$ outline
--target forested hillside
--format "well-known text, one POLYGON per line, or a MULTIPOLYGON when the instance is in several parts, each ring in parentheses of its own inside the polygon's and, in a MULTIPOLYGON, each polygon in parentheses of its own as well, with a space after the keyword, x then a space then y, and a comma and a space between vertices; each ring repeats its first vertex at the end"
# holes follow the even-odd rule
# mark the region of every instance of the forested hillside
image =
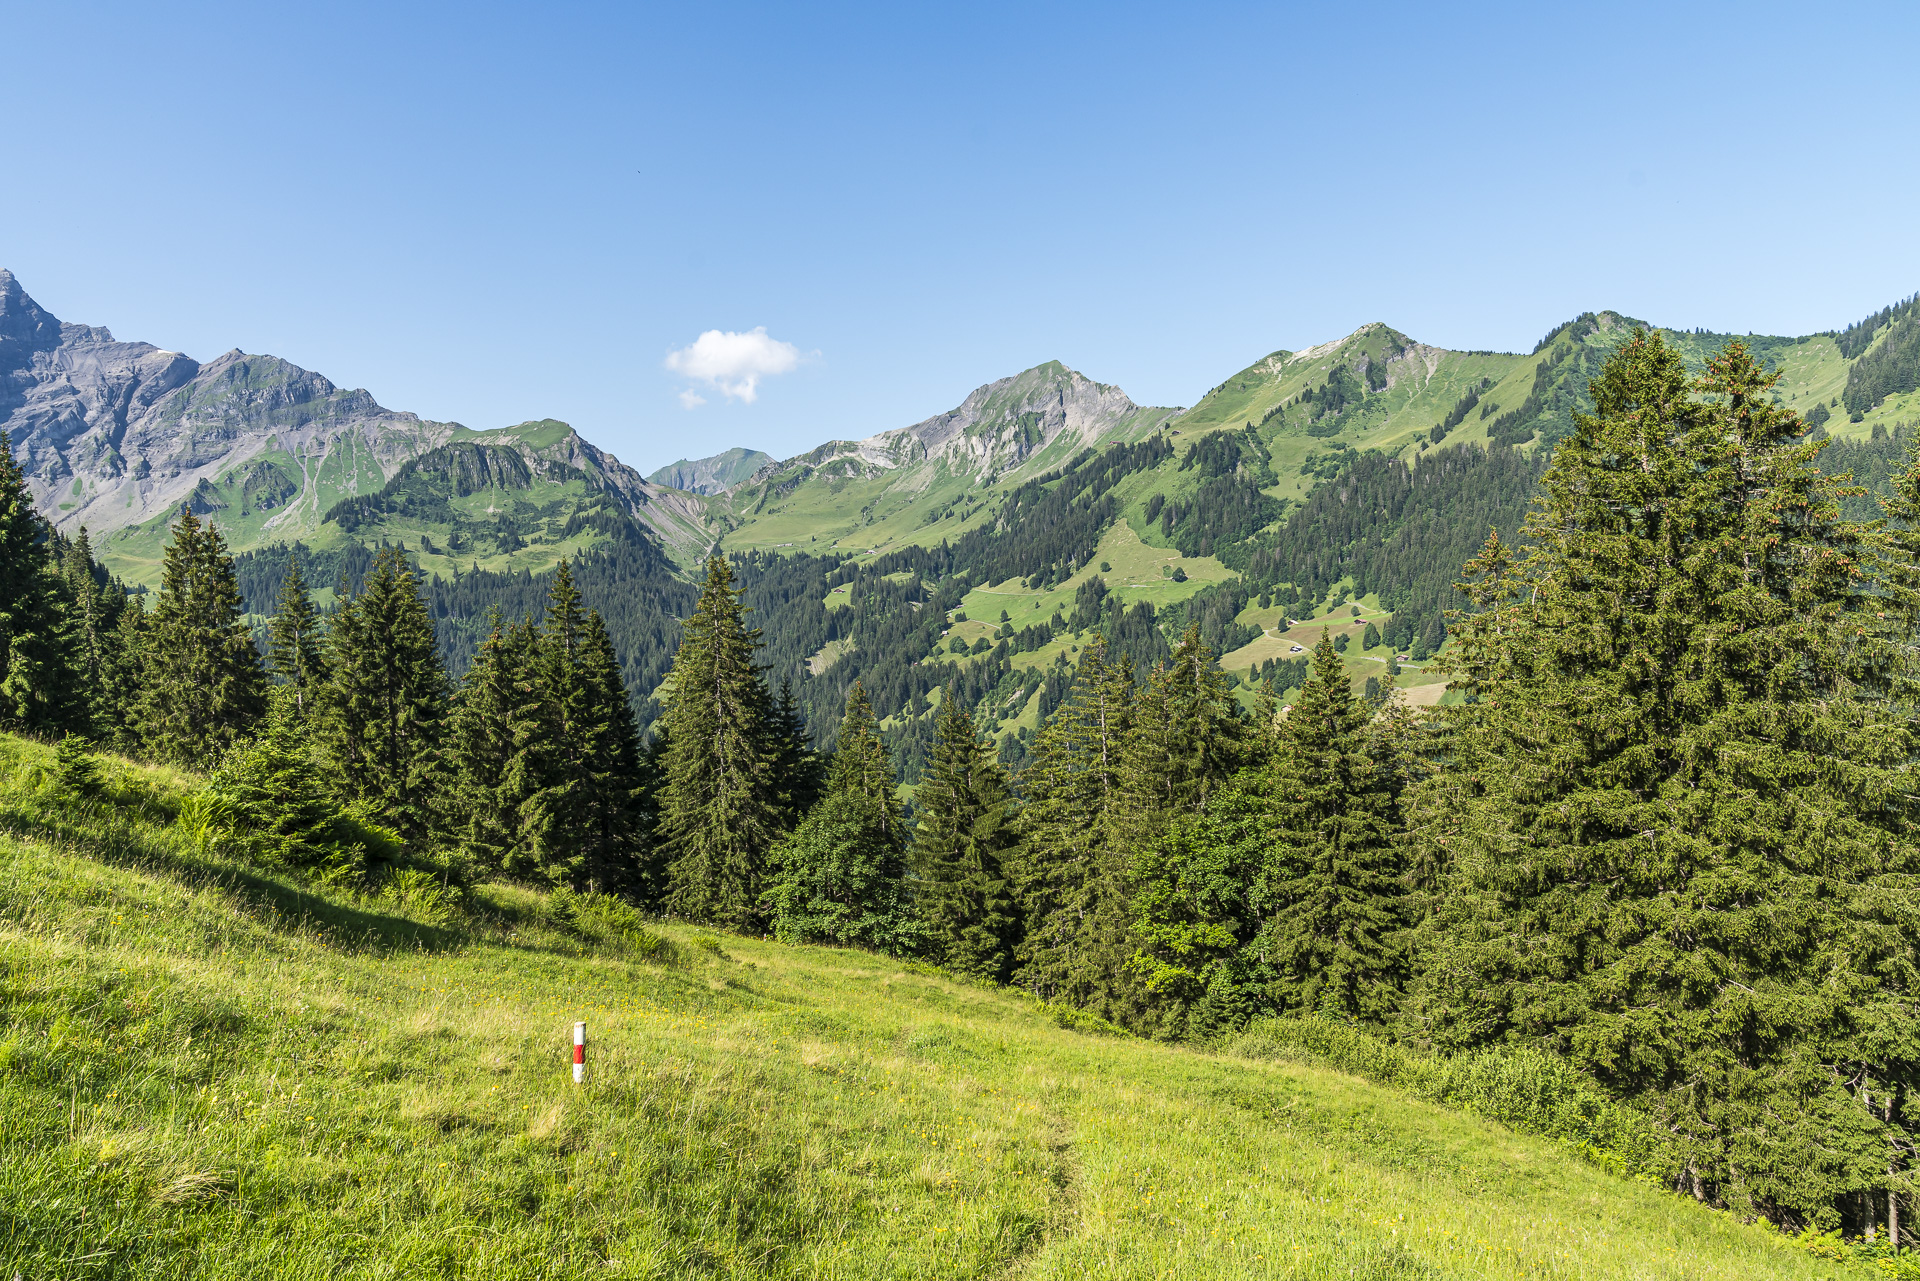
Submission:
POLYGON ((57 775, 77 796, 95 787, 86 738, 211 777, 183 823, 315 884, 452 895, 499 877, 736 931, 930 961, 952 976, 1025 990, 1068 1022, 1174 1043, 1220 1044, 1249 1035, 1336 1051, 1359 1070, 1477 1099, 1463 1072, 1518 1073, 1556 1101, 1515 1121, 1572 1141, 1590 1159, 1701 1202, 1796 1232, 1895 1233, 1914 1207, 1909 1100, 1920 1062, 1903 1029, 1920 1001, 1920 847, 1903 777, 1914 748, 1912 635, 1920 628, 1920 469, 1898 432, 1827 445, 1776 394, 1787 374, 1736 339, 1694 365, 1688 345, 1637 330, 1600 365, 1552 454, 1496 442, 1400 459, 1359 452, 1274 528, 1258 427, 1092 449, 998 497, 998 517, 955 540, 869 558, 711 555, 694 601, 645 586, 671 580, 642 537, 536 577, 470 573, 439 587, 395 547, 337 560, 338 606, 323 615, 304 579, 318 557, 283 556, 262 660, 242 611, 242 576, 216 527, 181 513, 150 609, 34 515, 21 471, 0 450, 0 582, 11 601, 0 711, 10 728, 60 739, 57 775), (1330 613, 1309 658, 1267 664, 1270 682, 1224 672, 1209 627, 1235 643, 1260 610, 1345 607, 1357 593, 1392 614, 1330 613), (1395 663, 1362 685, 1353 660, 1410 629, 1443 573, 1467 585, 1444 626, 1411 641, 1462 698, 1422 712, 1394 695, 1395 663), (580 584, 607 601, 646 600, 622 625, 651 632, 652 732, 633 716, 617 639, 580 584), (1887 522, 1855 520, 1839 461, 1887 484, 1887 522), (478 642, 457 681, 442 656, 484 601, 478 642), (1210 563, 1228 576, 1171 601, 1150 592, 1210 563), (1516 534, 1497 532, 1532 493, 1535 508, 1516 534), (808 717, 837 720, 826 752, 808 717))
MULTIPOLYGON (((1378 325, 1309 353, 1276 353, 1141 440, 1084 447, 1041 474, 926 491, 867 532, 893 549, 847 551, 855 535, 739 553, 735 572, 765 634, 773 679, 789 686, 814 741, 829 745, 847 688, 861 680, 907 780, 918 781, 933 733, 937 691, 951 684, 1016 762, 1063 696, 1066 662, 1097 629, 1124 642, 1142 677, 1190 621, 1236 674, 1243 703, 1269 677, 1284 703, 1306 674, 1298 621, 1358 607, 1349 654, 1359 685, 1395 672, 1406 686, 1442 646, 1458 568, 1493 527, 1512 538, 1553 445, 1591 404, 1586 384, 1634 321, 1598 312, 1553 328, 1527 357, 1439 351, 1378 325)), ((664 545, 589 473, 476 443, 454 443, 402 468, 379 492, 337 504, 322 523, 329 536, 304 550, 322 604, 340 575, 354 583, 379 545, 399 545, 422 570, 448 670, 463 673, 493 603, 515 618, 539 610, 551 564, 570 554, 583 596, 605 615, 644 728, 659 711, 655 696, 691 595, 683 575, 687 542, 664 545)), ((1842 352, 1884 351, 1911 308, 1903 303, 1836 336, 1744 339, 1819 433, 1845 432, 1822 462, 1884 492, 1906 421, 1898 396, 1857 425, 1831 407, 1849 376, 1842 352)), ((796 470, 775 468, 750 500, 733 500, 727 543, 763 527, 757 511, 784 511, 782 530, 817 478, 855 463, 881 488, 913 478, 898 468, 834 451, 796 470)), ((1053 366, 983 398, 966 423, 985 422, 1077 384, 1053 366)), ((288 550, 275 547, 240 558, 241 590, 257 620, 269 614, 288 550)), ((1692 370, 1730 336, 1699 331, 1671 336, 1692 370)), ((951 442, 973 439, 941 419, 914 429, 951 442)), ((854 486, 821 509, 836 521, 850 511, 854 486)), ((890 445, 912 458, 922 439, 909 432, 890 445)), ((1000 447, 1020 451, 1015 413, 1000 447)), ((1857 515, 1873 500, 1846 499, 1857 515)))

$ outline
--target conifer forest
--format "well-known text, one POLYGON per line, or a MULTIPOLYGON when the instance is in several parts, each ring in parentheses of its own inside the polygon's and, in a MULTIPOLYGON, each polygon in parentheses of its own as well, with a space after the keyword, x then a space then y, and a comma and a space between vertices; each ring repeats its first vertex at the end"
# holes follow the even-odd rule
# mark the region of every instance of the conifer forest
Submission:
MULTIPOLYGON (((1319 1020, 1412 1055, 1538 1054, 1573 1070, 1615 1129, 1611 1161, 1679 1195, 1782 1226, 1894 1231, 1920 1205, 1920 635, 1920 453, 1905 435, 1843 446, 1777 399, 1770 365, 1736 339, 1691 365, 1673 338, 1638 329, 1592 365, 1550 451, 1499 439, 1408 464, 1368 454, 1285 510, 1250 425, 1176 447, 1162 434, 1084 454, 1012 494, 1001 526, 857 564, 802 552, 710 554, 692 581, 621 590, 641 542, 583 554, 542 578, 486 571, 437 582, 400 546, 319 562, 297 545, 235 559, 218 525, 183 507, 170 522, 157 590, 132 590, 36 512, 20 467, 0 434, 0 723, 60 747, 62 772, 82 789, 96 749, 199 772, 210 780, 191 821, 239 837, 260 863, 333 884, 518 882, 743 934, 864 949, 1025 992, 1087 1026, 1203 1047, 1272 1020, 1319 1020), (1239 576, 1158 614, 1083 587, 1071 615, 1007 621, 968 665, 927 662, 971 582, 1064 582, 1116 518, 1118 481, 1176 457, 1194 486, 1146 515, 1185 556, 1220 556, 1239 576), (1392 609, 1377 633, 1443 672, 1454 698, 1423 708, 1396 697, 1393 675, 1357 686, 1333 637, 1244 681, 1218 660, 1259 633, 1233 621, 1252 601, 1317 602, 1341 581, 1362 583, 1392 609), (1036 732, 996 741, 989 693, 1043 689, 1036 732), (842 636, 871 657, 856 673, 809 677, 806 657, 842 636), (1073 629, 1091 635, 1072 660, 1017 670, 1009 660, 1073 629), (846 584, 851 602, 829 619, 821 601, 846 584)), ((1896 332, 1846 383, 1840 414, 1912 386, 1912 301, 1880 318, 1896 332)), ((1329 423, 1376 390, 1350 372, 1286 411, 1329 423)), ((1475 382, 1432 435, 1501 416, 1475 382)))

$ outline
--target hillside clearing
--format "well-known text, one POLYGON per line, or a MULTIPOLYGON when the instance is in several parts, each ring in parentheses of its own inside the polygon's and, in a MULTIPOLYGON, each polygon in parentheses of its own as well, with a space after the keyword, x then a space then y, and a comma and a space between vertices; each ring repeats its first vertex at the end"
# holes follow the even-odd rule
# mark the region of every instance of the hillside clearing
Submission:
POLYGON ((483 887, 472 923, 448 926, 389 902, 330 896, 196 850, 168 821, 193 778, 109 760, 106 799, 71 803, 52 791, 50 748, 0 737, 0 1152, 10 1195, 0 1205, 0 1275, 31 1277, 449 1276, 1024 1277, 1815 1278, 1840 1272, 1770 1234, 1659 1191, 1601 1174, 1552 1146, 1303 1062, 1260 1062, 1066 1030, 1031 1000, 869 954, 660 927, 671 953, 588 944, 538 894, 483 887), (592 1033, 588 1086, 569 1084, 568 1028, 583 1017, 592 1033))

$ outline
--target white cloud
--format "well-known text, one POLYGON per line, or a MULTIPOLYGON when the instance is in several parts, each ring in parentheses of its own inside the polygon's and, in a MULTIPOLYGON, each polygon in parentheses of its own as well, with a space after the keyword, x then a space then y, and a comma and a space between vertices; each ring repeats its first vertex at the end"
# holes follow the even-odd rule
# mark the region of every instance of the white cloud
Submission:
MULTIPOLYGON (((801 352, 792 344, 771 338, 763 325, 745 333, 715 330, 705 331, 689 346, 671 351, 664 361, 666 369, 711 387, 729 398, 749 403, 756 400, 760 379, 791 371, 801 360, 801 352)), ((706 401, 690 388, 681 393, 681 401, 689 410, 706 401)))

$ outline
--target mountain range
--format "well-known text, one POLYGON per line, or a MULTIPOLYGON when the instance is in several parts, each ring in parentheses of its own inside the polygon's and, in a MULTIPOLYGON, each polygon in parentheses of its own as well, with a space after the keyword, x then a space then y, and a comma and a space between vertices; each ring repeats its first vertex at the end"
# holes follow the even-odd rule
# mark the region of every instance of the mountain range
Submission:
MULTIPOLYGON (((855 441, 830 441, 785 460, 743 447, 640 474, 554 419, 481 430, 401 413, 277 357, 231 351, 207 362, 52 317, 0 269, 0 418, 43 513, 66 534, 87 527, 100 560, 131 584, 156 584, 170 516, 186 504, 218 524, 241 559, 250 609, 264 610, 288 554, 318 562, 316 581, 350 580, 372 546, 402 545, 427 573, 456 672, 487 604, 537 610, 544 575, 567 556, 614 631, 642 707, 666 666, 699 561, 715 548, 734 553, 765 632, 773 678, 793 681, 816 731, 830 728, 848 684, 861 678, 903 745, 922 735, 943 687, 963 688, 1005 740, 1035 728, 1058 694, 1058 672, 1097 625, 1149 662, 1177 626, 1197 625, 1246 692, 1270 675, 1283 687, 1312 626, 1351 632, 1355 683, 1407 654, 1402 684, 1418 691, 1417 659, 1441 644, 1452 579, 1491 523, 1511 530, 1554 443, 1568 432, 1607 353, 1641 322, 1607 310, 1555 325, 1530 353, 1444 350, 1378 322, 1304 351, 1274 351, 1212 386, 1189 408, 1139 406, 1122 391, 1054 361, 984 384, 951 410, 855 441)), ((1883 478, 1920 413, 1920 303, 1908 297, 1845 329, 1798 336, 1740 335, 1782 375, 1777 395, 1845 446, 1832 456, 1883 478)), ((1696 366, 1733 335, 1670 330, 1668 336, 1696 366)))

